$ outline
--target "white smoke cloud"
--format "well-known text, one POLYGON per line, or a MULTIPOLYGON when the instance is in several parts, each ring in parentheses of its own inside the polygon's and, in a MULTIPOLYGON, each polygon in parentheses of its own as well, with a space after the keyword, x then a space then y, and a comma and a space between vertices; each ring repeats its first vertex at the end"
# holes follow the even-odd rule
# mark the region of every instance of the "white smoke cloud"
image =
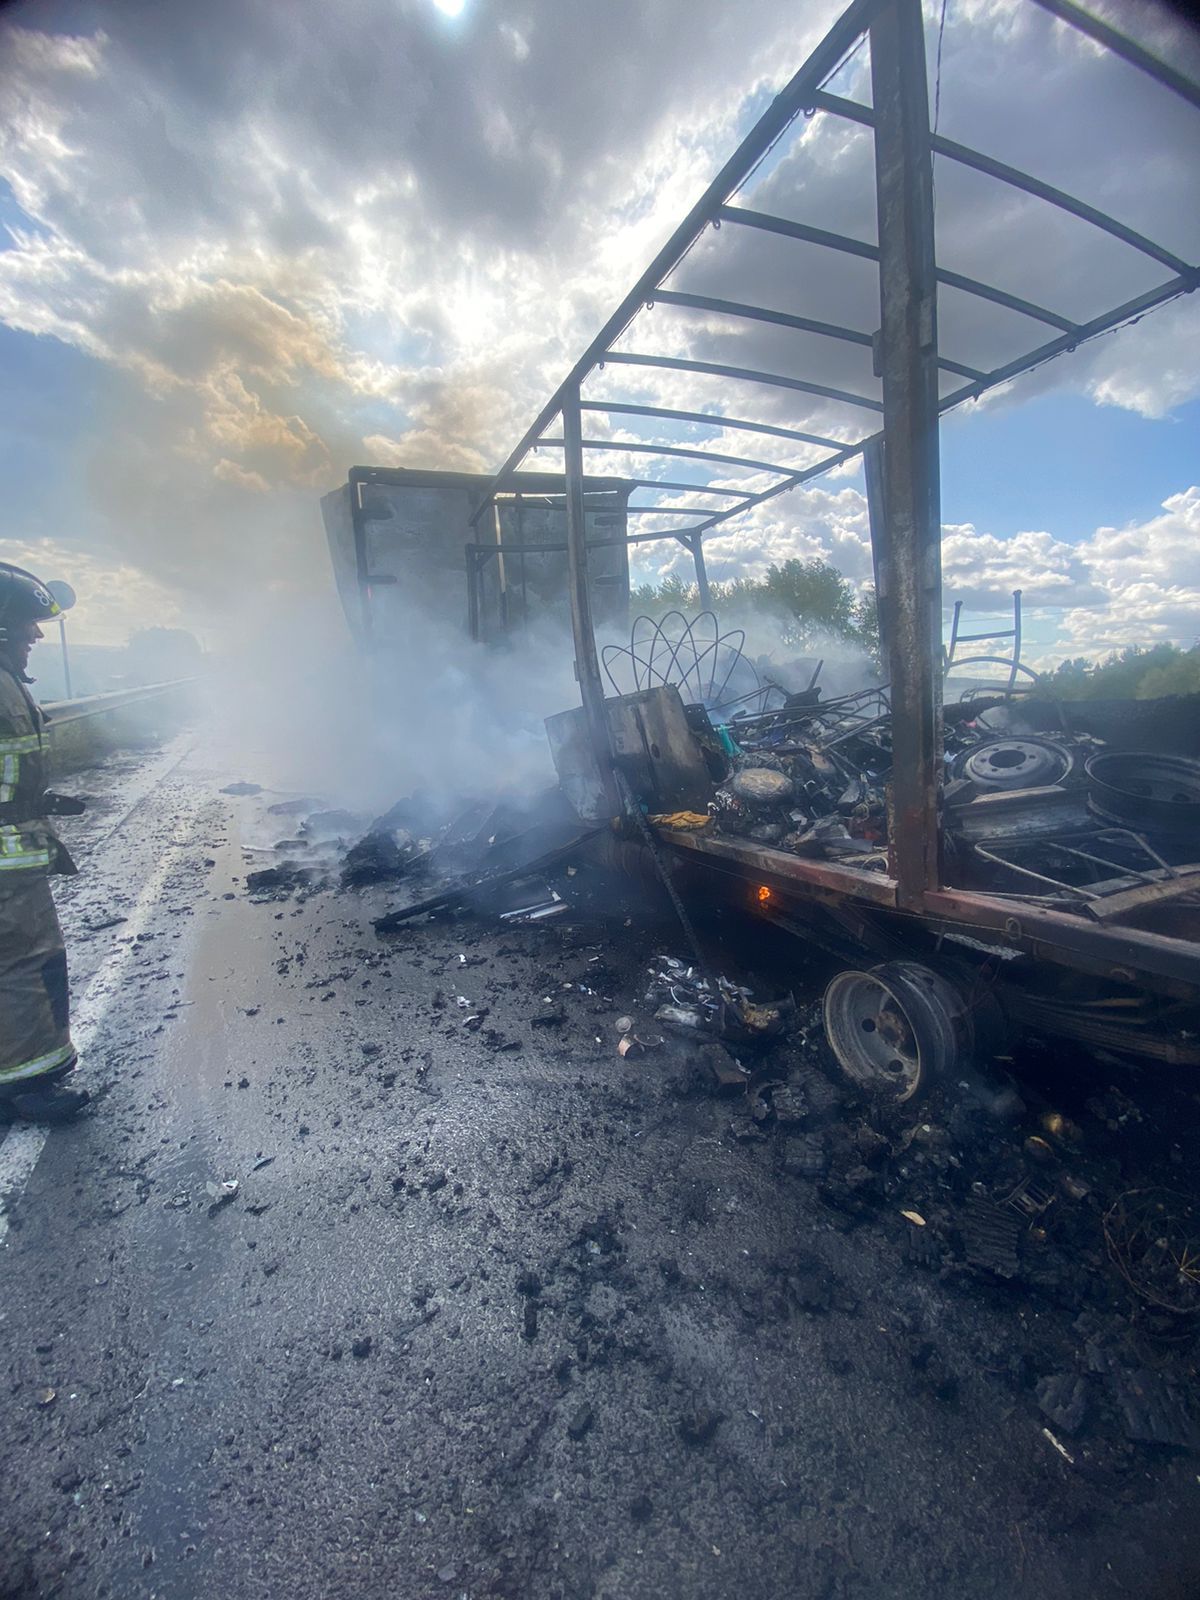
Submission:
POLYGON ((387 647, 369 659, 356 650, 330 607, 294 599, 288 609, 242 610, 208 686, 223 749, 236 753, 249 779, 277 792, 306 795, 368 814, 383 812, 398 799, 420 790, 436 802, 527 794, 555 777, 542 719, 578 702, 571 643, 562 625, 545 619, 506 653, 470 643, 416 606, 398 603, 387 647))

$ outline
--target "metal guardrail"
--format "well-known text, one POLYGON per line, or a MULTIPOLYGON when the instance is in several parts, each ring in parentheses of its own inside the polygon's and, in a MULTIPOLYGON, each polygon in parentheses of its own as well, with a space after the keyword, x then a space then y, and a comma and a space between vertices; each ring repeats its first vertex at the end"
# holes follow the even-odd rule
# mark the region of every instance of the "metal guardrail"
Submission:
POLYGON ((200 682, 199 676, 192 676, 155 684, 137 686, 129 689, 42 703, 41 709, 47 717, 53 730, 70 723, 99 716, 164 695, 168 692, 200 682))

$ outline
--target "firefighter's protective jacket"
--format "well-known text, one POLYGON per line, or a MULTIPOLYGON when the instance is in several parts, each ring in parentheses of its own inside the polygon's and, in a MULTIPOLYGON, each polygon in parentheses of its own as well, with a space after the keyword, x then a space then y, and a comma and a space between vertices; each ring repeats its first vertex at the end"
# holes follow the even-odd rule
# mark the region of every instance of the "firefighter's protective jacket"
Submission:
POLYGON ((46 768, 44 737, 46 718, 14 671, 0 658, 0 893, 5 874, 33 870, 74 873, 74 865, 45 814, 46 768))
POLYGON ((76 1056, 70 1039, 66 955, 49 884, 49 873, 76 870, 45 814, 45 717, 12 669, 0 658, 0 1090, 21 1088, 69 1070, 76 1056))

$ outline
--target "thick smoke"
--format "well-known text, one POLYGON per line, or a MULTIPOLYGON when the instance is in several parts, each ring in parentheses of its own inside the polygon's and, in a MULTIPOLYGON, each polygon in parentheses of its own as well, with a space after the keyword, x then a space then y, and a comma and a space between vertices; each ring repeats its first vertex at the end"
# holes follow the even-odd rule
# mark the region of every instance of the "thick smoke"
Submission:
POLYGON ((398 799, 420 791, 440 806, 464 798, 527 792, 554 776, 542 721, 547 715, 578 703, 569 635, 548 619, 506 648, 475 645, 456 627, 411 607, 380 648, 367 655, 353 643, 334 604, 310 606, 303 614, 260 618, 218 663, 211 691, 220 748, 247 779, 282 794, 310 796, 359 811, 381 812, 398 799))

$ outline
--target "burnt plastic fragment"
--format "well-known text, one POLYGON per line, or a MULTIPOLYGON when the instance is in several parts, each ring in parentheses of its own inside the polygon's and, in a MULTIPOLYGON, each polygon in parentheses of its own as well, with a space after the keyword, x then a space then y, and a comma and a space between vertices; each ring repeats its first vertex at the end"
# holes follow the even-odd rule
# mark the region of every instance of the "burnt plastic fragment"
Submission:
POLYGON ((1019 1240, 1023 1225, 1021 1218, 1011 1210, 999 1208, 986 1201, 973 1198, 967 1202, 960 1225, 966 1260, 971 1265, 1005 1278, 1015 1277, 1020 1269, 1019 1240))
POLYGON ((1185 1408, 1182 1396, 1168 1380, 1147 1369, 1113 1371, 1108 1381, 1126 1435, 1131 1441, 1183 1450, 1200 1450, 1200 1430, 1185 1408))
POLYGON ((1087 1380, 1072 1374, 1052 1374, 1039 1381, 1035 1391, 1040 1409, 1053 1426, 1068 1434, 1076 1434, 1082 1426, 1087 1412, 1087 1380))

